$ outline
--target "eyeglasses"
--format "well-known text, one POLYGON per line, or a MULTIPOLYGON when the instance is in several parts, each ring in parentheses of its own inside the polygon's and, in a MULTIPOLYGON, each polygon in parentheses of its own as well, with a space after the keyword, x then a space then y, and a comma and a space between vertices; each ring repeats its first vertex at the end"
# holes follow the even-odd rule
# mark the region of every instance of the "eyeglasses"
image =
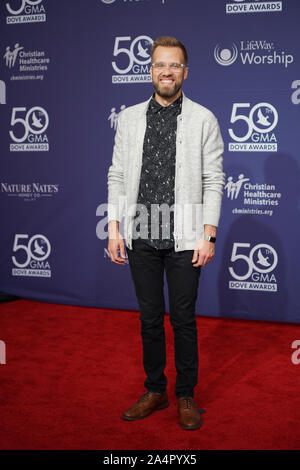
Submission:
POLYGON ((186 67, 186 65, 184 64, 175 63, 167 64, 163 62, 156 62, 151 64, 154 70, 161 71, 167 68, 169 68, 174 72, 178 72, 186 67))

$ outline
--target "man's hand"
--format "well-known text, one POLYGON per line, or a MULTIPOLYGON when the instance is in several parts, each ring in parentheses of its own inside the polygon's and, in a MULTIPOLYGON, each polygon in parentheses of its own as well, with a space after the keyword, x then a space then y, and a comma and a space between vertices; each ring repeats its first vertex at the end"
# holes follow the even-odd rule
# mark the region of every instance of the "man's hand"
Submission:
POLYGON ((201 238, 198 242, 194 251, 194 254, 192 259, 192 263, 197 263, 192 265, 195 267, 204 266, 208 264, 212 259, 214 257, 215 251, 215 246, 212 242, 205 240, 201 238))
POLYGON ((109 221, 108 232, 109 237, 108 244, 108 250, 111 261, 117 264, 121 265, 125 265, 126 261, 125 250, 125 246, 124 241, 119 231, 119 221, 109 221), (118 252, 120 251, 120 257, 118 252))

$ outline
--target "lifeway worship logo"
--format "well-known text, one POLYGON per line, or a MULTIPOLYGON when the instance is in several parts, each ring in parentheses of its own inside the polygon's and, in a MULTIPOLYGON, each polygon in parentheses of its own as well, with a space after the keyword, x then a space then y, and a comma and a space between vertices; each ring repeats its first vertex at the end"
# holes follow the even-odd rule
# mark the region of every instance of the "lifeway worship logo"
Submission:
POLYGON ((124 109, 127 107, 125 105, 121 105, 120 110, 119 112, 116 112, 116 108, 115 107, 111 108, 111 110, 110 114, 108 118, 108 121, 110 121, 110 127, 116 131, 117 127, 119 113, 124 109))
POLYGON ((278 207, 282 196, 281 192, 278 192, 275 185, 263 183, 251 183, 250 178, 246 178, 244 174, 239 174, 235 180, 233 176, 228 176, 227 181, 224 188, 228 199, 235 203, 242 201, 243 206, 232 209, 232 213, 236 215, 245 214, 262 215, 273 216, 273 210, 278 207))
POLYGON ((235 152, 277 152, 277 140, 274 132, 272 131, 276 128, 278 121, 278 113, 276 109, 271 103, 261 102, 251 107, 251 103, 234 103, 233 106, 231 116, 230 123, 234 124, 234 130, 232 127, 228 130, 230 137, 235 141, 229 143, 228 151, 235 152), (245 132, 245 122, 246 124, 246 133, 242 134, 245 132))
POLYGON ((294 62, 294 56, 291 54, 287 54, 286 52, 274 46, 274 42, 270 42, 266 40, 242 40, 239 44, 239 49, 235 43, 233 43, 228 47, 224 47, 219 44, 216 45, 214 51, 214 57, 217 63, 223 66, 229 66, 236 62, 238 58, 239 58, 242 65, 279 65, 287 68, 290 64, 294 62))
POLYGON ((30 51, 26 51, 19 43, 15 43, 14 47, 7 46, 3 58, 5 61, 6 68, 14 72, 15 70, 19 73, 18 75, 12 74, 9 80, 27 80, 38 79, 43 80, 44 76, 44 73, 48 71, 48 67, 50 60, 46 55, 45 51, 34 50, 30 51), (33 72, 37 73, 34 76, 33 72), (30 75, 27 73, 30 72, 30 75))
POLYGON ((44 235, 40 234, 33 235, 29 240, 29 234, 16 234, 15 237, 13 247, 13 252, 17 254, 12 256, 13 265, 15 266, 12 270, 12 275, 15 276, 38 277, 51 277, 51 269, 48 261, 51 251, 51 246, 49 240, 44 235))
POLYGON ((151 82, 150 70, 151 54, 151 49, 153 41, 149 36, 141 35, 132 40, 131 36, 116 37, 114 45, 113 56, 117 58, 112 62, 112 66, 117 75, 112 75, 112 83, 115 84, 140 83, 151 82))
POLYGON ((0 193, 9 197, 21 198, 23 201, 30 202, 44 199, 48 199, 59 193, 59 184, 47 184, 38 182, 30 183, 16 183, 0 182, 0 193))
POLYGON ((21 5, 18 9, 14 9, 11 5, 12 1, 6 2, 6 8, 10 16, 7 16, 6 21, 7 24, 20 24, 24 23, 45 22, 46 20, 46 12, 43 4, 43 0, 21 0, 21 5))
POLYGON ((252 290, 266 292, 277 292, 277 280, 275 276, 274 271, 278 263, 278 256, 276 251, 271 245, 264 243, 257 244, 250 249, 251 245, 250 243, 246 243, 234 242, 231 257, 232 264, 229 268, 229 271, 232 278, 229 282, 229 289, 244 290, 252 290))
POLYGON ((47 111, 43 108, 39 106, 31 107, 27 112, 27 107, 16 107, 12 108, 11 124, 12 128, 9 132, 10 137, 12 141, 10 144, 10 152, 31 151, 49 151, 49 144, 46 132, 49 124, 49 117, 47 111), (15 125, 17 129, 13 129, 15 125))
POLYGON ((282 11, 282 1, 259 1, 261 0, 250 1, 243 3, 246 0, 234 0, 230 3, 226 3, 226 14, 250 13, 278 12, 282 11))

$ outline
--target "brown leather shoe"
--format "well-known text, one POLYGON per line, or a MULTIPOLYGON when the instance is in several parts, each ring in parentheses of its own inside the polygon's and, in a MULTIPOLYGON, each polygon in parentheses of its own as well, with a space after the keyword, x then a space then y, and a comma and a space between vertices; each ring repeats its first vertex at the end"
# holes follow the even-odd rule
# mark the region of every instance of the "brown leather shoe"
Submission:
POLYGON ((202 420, 201 415, 199 411, 196 406, 192 397, 180 397, 178 400, 178 405, 179 423, 182 428, 186 430, 191 430, 198 429, 202 424, 202 420))
POLYGON ((146 417, 156 410, 164 409, 169 406, 167 394, 166 392, 161 393, 148 391, 142 395, 136 403, 127 410, 126 410, 122 416, 123 419, 128 421, 141 419, 146 417))

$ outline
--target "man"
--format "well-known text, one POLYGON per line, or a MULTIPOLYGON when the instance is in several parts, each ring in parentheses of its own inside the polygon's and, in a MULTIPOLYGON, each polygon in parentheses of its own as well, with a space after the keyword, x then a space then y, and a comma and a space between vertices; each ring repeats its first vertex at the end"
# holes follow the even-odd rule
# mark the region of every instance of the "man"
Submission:
POLYGON ((213 258, 225 176, 222 170, 223 143, 217 120, 209 110, 187 98, 182 92, 182 85, 188 74, 188 58, 185 46, 173 37, 162 36, 153 43, 151 57, 151 78, 156 93, 146 102, 126 108, 119 115, 112 162, 108 172, 108 250, 112 262, 121 265, 125 265, 125 248, 119 225, 125 205, 125 239, 130 269, 140 309, 141 331, 143 347, 143 365, 147 377, 144 384, 146 391, 133 406, 124 412, 122 418, 130 421, 144 418, 156 410, 164 409, 169 405, 166 391, 167 379, 164 373, 166 362, 164 320, 165 308, 163 282, 165 269, 168 284, 170 320, 174 331, 176 378, 175 394, 178 400, 179 425, 186 430, 198 429, 202 423, 201 415, 194 401, 194 389, 197 383, 198 371, 198 352, 195 307, 201 267, 207 265, 213 258), (170 208, 167 219, 157 208, 170 208))

